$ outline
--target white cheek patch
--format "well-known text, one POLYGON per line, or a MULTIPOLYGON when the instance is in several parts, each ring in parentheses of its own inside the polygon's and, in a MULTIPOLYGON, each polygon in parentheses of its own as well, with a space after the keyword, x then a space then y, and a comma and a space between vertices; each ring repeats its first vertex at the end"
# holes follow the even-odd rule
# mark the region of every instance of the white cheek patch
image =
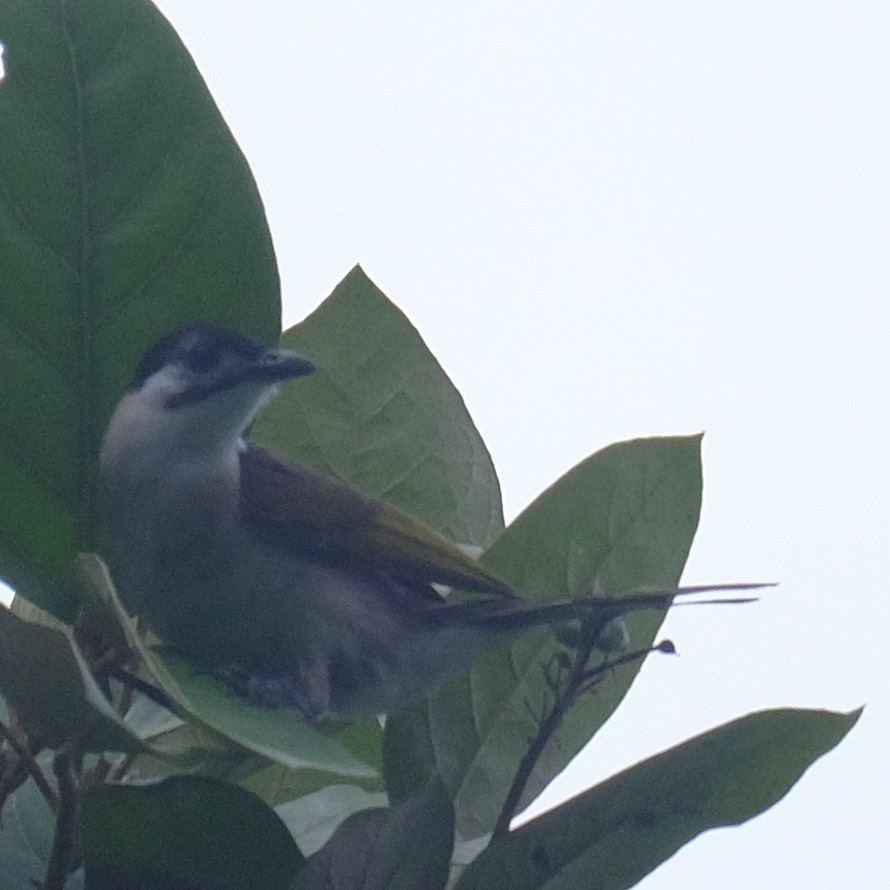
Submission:
POLYGON ((251 422, 262 408, 278 394, 279 390, 278 384, 264 386, 262 390, 258 394, 254 413, 251 418, 251 422))
POLYGON ((136 399, 145 406, 151 406, 159 410, 166 409, 166 405, 170 398, 182 392, 187 385, 187 381, 183 377, 174 367, 164 367, 150 376, 137 392, 130 394, 126 397, 136 399))

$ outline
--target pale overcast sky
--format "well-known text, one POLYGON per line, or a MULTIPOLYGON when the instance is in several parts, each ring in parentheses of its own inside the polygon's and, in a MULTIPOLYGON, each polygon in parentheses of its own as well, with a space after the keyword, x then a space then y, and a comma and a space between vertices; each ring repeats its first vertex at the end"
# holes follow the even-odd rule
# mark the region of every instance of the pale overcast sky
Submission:
POLYGON ((877 886, 887 871, 888 782, 887 497, 887 350, 890 16, 887 2, 570 2, 334 3, 159 0, 194 56, 253 168, 267 207, 282 273, 286 326, 307 315, 357 261, 409 315, 463 393, 500 471, 508 519, 578 460, 609 442, 635 436, 705 431, 705 508, 685 581, 778 580, 782 584, 753 608, 676 610, 665 626, 682 657, 652 659, 612 721, 545 797, 550 804, 629 764, 749 710, 786 705, 868 710, 847 740, 809 771, 784 801, 743 828, 714 831, 694 841, 642 883, 649 890, 877 886))
POLYGON ((849 737, 808 772, 782 803, 743 827, 712 832, 695 840, 642 883, 647 890, 702 888, 876 887, 884 881, 890 817, 887 604, 887 355, 890 9, 886 2, 586 2, 315 3, 274 0, 158 0, 197 62, 256 175, 268 212, 282 274, 286 327, 307 315, 357 261, 411 318, 464 395, 500 472, 508 519, 584 456, 620 438, 705 431, 705 499, 701 525, 685 581, 780 580, 759 605, 738 609, 678 609, 664 625, 682 657, 652 658, 614 718, 544 797, 547 806, 644 757, 751 710, 784 705, 846 709, 869 705, 849 737))

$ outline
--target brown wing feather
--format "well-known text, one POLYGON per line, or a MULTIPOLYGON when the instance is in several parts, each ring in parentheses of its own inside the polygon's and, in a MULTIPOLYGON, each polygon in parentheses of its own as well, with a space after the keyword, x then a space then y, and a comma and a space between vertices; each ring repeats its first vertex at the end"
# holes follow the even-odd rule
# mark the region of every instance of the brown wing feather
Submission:
POLYGON ((331 479, 298 464, 282 460, 263 448, 250 444, 241 455, 241 510, 246 524, 259 536, 299 553, 331 564, 348 566, 360 572, 401 582, 411 587, 440 583, 471 591, 504 596, 516 596, 512 589, 443 536, 391 506, 364 496, 346 484, 331 479))

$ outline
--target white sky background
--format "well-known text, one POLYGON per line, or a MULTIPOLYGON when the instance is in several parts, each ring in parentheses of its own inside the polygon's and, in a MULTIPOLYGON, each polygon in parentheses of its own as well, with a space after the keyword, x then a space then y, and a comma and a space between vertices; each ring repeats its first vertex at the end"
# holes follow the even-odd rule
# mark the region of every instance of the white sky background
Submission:
POLYGON ((267 207, 282 274, 286 327, 310 312, 356 262, 408 314, 462 392, 500 471, 508 520, 577 461, 610 442, 631 437, 705 431, 705 509, 684 581, 780 580, 754 607, 677 609, 663 627, 682 657, 651 659, 618 713, 545 797, 549 805, 632 763, 745 712, 773 706, 869 707, 849 738, 810 770, 782 803, 742 828, 711 832, 697 839, 642 883, 648 890, 876 886, 886 871, 888 725, 887 552, 887 354, 890 8, 885 2, 572 2, 332 3, 214 0, 157 0, 191 51, 252 166, 267 207))

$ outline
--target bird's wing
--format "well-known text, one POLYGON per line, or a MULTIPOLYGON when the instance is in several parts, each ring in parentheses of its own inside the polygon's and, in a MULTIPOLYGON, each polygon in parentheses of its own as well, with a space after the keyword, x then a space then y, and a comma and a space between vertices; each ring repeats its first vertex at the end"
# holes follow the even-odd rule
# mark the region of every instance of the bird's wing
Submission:
POLYGON ((403 583, 413 588, 439 583, 467 590, 502 596, 516 596, 511 588, 447 539, 415 519, 384 503, 368 498, 346 484, 326 477, 298 464, 283 460, 257 445, 249 444, 241 454, 241 508, 244 521, 259 537, 310 558, 403 583))

